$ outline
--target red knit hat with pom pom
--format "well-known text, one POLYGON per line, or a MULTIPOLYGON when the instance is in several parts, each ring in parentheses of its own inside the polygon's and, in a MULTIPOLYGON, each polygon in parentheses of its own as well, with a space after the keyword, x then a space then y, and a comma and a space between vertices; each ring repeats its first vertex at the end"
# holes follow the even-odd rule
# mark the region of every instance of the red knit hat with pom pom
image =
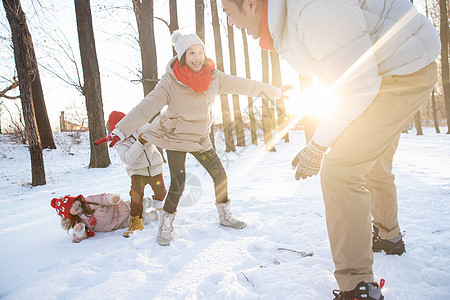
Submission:
POLYGON ((53 198, 51 201, 51 206, 56 209, 57 213, 62 217, 69 219, 71 218, 70 214, 70 210, 73 203, 78 197, 81 197, 82 201, 84 201, 84 197, 82 195, 74 196, 76 197, 65 195, 67 196, 65 196, 61 198, 53 198))

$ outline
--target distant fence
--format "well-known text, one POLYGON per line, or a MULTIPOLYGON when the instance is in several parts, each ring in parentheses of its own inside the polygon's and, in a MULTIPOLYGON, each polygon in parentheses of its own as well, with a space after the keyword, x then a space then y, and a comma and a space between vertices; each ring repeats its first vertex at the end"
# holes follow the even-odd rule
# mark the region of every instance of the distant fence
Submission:
POLYGON ((88 127, 83 124, 81 125, 65 120, 65 112, 63 111, 61 111, 60 120, 60 130, 61 132, 80 131, 88 131, 88 127))

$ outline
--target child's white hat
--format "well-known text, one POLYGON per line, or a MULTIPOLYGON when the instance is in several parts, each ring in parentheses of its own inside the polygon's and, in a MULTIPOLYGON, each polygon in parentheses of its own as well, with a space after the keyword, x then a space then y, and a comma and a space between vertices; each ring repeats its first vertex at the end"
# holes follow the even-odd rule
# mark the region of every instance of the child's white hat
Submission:
POLYGON ((175 47, 177 54, 178 59, 181 60, 181 58, 188 48, 192 46, 193 45, 195 45, 200 44, 204 49, 204 44, 200 38, 195 34, 192 34, 184 35, 178 30, 172 34, 172 43, 175 47))

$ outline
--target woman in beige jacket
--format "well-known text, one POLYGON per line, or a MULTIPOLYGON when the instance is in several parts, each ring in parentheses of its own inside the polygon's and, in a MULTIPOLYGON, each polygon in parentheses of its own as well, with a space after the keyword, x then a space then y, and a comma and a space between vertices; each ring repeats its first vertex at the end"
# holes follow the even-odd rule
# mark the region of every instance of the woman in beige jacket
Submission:
POLYGON ((167 106, 167 110, 160 114, 150 125, 149 130, 142 136, 149 142, 159 147, 166 149, 171 178, 171 183, 162 214, 158 232, 157 242, 161 245, 169 245, 172 238, 173 224, 178 203, 184 189, 186 181, 185 164, 186 153, 191 153, 209 173, 214 182, 217 209, 221 225, 238 229, 244 228, 246 224, 232 216, 230 209, 230 201, 228 197, 227 178, 223 165, 213 148, 209 136, 212 121, 211 116, 211 109, 216 96, 220 94, 239 94, 257 97, 274 98, 280 98, 287 87, 280 89, 270 85, 235 76, 227 75, 215 68, 214 62, 206 57, 203 43, 195 34, 185 35, 177 32, 171 37, 178 55, 168 63, 165 73, 156 87, 133 109, 118 123, 112 134, 102 141, 111 141, 111 145, 131 135, 138 128, 153 118, 163 107, 167 106))

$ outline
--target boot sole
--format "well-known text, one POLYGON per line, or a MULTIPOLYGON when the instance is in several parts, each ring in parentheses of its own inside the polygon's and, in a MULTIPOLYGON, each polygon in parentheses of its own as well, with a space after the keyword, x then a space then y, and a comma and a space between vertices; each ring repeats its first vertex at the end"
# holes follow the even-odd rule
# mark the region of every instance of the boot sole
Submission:
POLYGON ((228 225, 220 224, 221 226, 235 229, 242 229, 246 227, 247 225, 248 224, 241 225, 243 226, 238 226, 234 227, 233 225, 228 225))
POLYGON ((383 249, 377 248, 379 249, 373 249, 372 247, 373 252, 377 252, 377 253, 381 252, 385 252, 388 255, 399 255, 399 256, 406 252, 404 244, 400 246, 395 248, 389 249, 383 249))
POLYGON ((396 255, 400 256, 404 253, 407 253, 405 252, 407 251, 403 250, 398 251, 400 250, 373 250, 373 252, 378 253, 383 252, 387 255, 396 255))
MULTIPOLYGON (((129 238, 134 231, 130 232, 127 232, 123 233, 123 237, 128 238, 129 238)), ((137 231, 143 231, 141 230, 134 230, 137 231)))
POLYGON ((170 241, 157 241, 157 243, 161 246, 169 246, 170 245, 170 241))

